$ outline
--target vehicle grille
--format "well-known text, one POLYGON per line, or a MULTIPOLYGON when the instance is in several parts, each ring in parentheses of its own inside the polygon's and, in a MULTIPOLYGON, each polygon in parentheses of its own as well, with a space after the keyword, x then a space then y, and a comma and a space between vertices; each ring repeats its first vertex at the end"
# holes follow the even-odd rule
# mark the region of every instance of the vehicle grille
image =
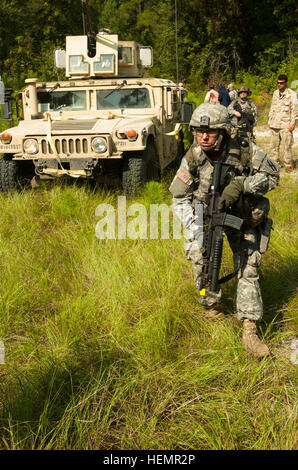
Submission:
POLYGON ((52 129, 53 131, 58 130, 91 130, 97 122, 97 120, 91 120, 85 119, 87 120, 68 120, 54 121, 52 124, 52 129))
MULTIPOLYGON (((61 138, 53 137, 52 140, 55 145, 58 154, 72 155, 76 154, 80 155, 82 154, 87 154, 91 152, 90 143, 87 138, 72 137, 66 138, 65 137, 61 138)), ((46 138, 41 139, 41 149, 39 153, 44 155, 51 154, 55 154, 46 138)))

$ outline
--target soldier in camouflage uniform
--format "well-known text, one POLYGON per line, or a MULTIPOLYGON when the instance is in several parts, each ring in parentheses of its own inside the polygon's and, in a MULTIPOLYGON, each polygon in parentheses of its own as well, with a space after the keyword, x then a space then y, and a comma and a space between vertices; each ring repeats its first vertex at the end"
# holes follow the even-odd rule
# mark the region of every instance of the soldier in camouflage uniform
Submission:
POLYGON ((233 127, 232 131, 232 135, 235 136, 237 132, 241 140, 242 152, 246 152, 250 157, 252 154, 252 148, 253 128, 257 122, 257 110, 256 106, 252 100, 247 97, 251 94, 250 90, 247 86, 243 85, 237 91, 239 97, 236 99, 229 105, 228 110, 231 121, 233 127))
POLYGON ((252 133, 253 129, 257 122, 257 110, 256 106, 252 100, 247 97, 252 94, 250 90, 247 86, 243 85, 237 91, 239 97, 232 101, 228 108, 229 115, 231 118, 231 122, 233 126, 244 129, 251 133, 252 133))
POLYGON ((244 323, 243 344, 245 349, 256 357, 263 357, 269 353, 267 346, 257 337, 256 322, 261 319, 263 312, 262 298, 259 283, 258 269, 261 261, 261 252, 265 252, 269 241, 270 229, 266 223, 269 210, 269 201, 262 196, 279 184, 279 165, 271 160, 263 150, 253 144, 253 157, 251 162, 247 154, 243 153, 237 139, 230 138, 231 126, 227 109, 219 104, 203 104, 195 109, 190 122, 190 127, 194 134, 194 142, 182 160, 180 167, 170 187, 173 197, 174 210, 184 225, 186 236, 186 258, 192 262, 195 282, 199 297, 199 302, 206 307, 206 314, 219 312, 218 305, 221 298, 221 291, 202 297, 200 285, 203 265, 202 242, 202 223, 198 222, 194 208, 200 206, 203 213, 206 209, 214 167, 214 162, 220 160, 231 165, 219 203, 220 209, 233 207, 242 194, 250 203, 250 211, 245 222, 242 237, 238 230, 230 228, 225 230, 230 245, 233 252, 234 265, 237 272, 236 310, 238 319, 244 323), (200 127, 207 119, 208 127, 200 127))
POLYGON ((272 157, 275 161, 279 161, 279 151, 281 145, 284 150, 284 161, 286 170, 291 171, 293 167, 292 155, 293 133, 298 113, 297 106, 297 96, 295 92, 287 87, 287 75, 280 75, 278 78, 278 90, 275 91, 273 95, 269 116, 268 125, 271 130, 271 151, 272 157))

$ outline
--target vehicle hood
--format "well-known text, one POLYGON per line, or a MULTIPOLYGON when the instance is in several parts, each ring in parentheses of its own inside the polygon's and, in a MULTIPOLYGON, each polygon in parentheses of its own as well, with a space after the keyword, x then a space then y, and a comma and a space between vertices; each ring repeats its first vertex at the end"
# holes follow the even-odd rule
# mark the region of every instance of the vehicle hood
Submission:
POLYGON ((31 135, 44 135, 50 133, 54 135, 68 134, 98 134, 96 133, 111 134, 115 129, 140 128, 146 127, 153 125, 154 117, 146 116, 134 116, 130 117, 117 117, 90 119, 69 118, 55 119, 50 121, 43 119, 39 119, 27 121, 20 121, 18 126, 5 130, 15 135, 17 134, 26 136, 31 135))

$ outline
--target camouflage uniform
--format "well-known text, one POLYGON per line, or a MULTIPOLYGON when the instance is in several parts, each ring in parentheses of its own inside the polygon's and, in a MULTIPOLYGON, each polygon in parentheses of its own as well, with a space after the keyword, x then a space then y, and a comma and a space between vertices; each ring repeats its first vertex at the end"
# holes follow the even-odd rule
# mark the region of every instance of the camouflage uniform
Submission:
POLYGON ((228 107, 228 111, 231 118, 231 122, 234 127, 238 127, 240 125, 241 127, 246 129, 251 133, 252 133, 253 127, 256 125, 257 121, 257 108, 253 101, 250 99, 246 99, 244 100, 240 98, 238 98, 231 102, 231 103, 228 107), (235 107, 240 107, 242 111, 243 112, 248 115, 252 117, 253 124, 245 126, 245 123, 243 126, 241 119, 240 120, 240 124, 239 124, 239 120, 235 115, 235 111, 236 111, 235 107))
MULTIPOLYGON (((230 164, 229 178, 226 182, 227 186, 234 178, 242 178, 244 185, 244 195, 257 201, 244 228, 244 257, 237 275, 236 308, 238 320, 247 319, 257 321, 262 317, 263 309, 261 293, 259 283, 258 268, 261 262, 261 252, 265 252, 267 247, 262 245, 269 241, 269 231, 266 238, 265 228, 262 235, 260 222, 264 222, 269 211, 269 201, 262 196, 279 184, 279 166, 267 156, 265 152, 254 144, 252 163, 246 154, 242 152, 237 139, 228 138, 220 157, 221 161, 230 164)), ((205 297, 200 296, 200 279, 202 272, 203 258, 201 250, 202 242, 202 218, 197 216, 200 212, 204 213, 212 179, 213 169, 213 163, 208 156, 197 143, 196 139, 182 160, 180 167, 170 187, 173 197, 174 210, 182 222, 185 228, 186 241, 185 246, 186 258, 193 263, 194 278, 201 304, 208 307, 218 304, 221 298, 221 290, 217 293, 210 293, 205 297)), ((233 255, 235 269, 239 267, 241 253, 240 232, 230 228, 225 230, 233 255)))
POLYGON ((278 89, 274 92, 270 109, 268 123, 271 129, 271 151, 272 157, 275 161, 279 161, 279 156, 280 144, 284 150, 284 161, 285 165, 290 166, 292 165, 292 156, 293 134, 289 129, 289 125, 294 125, 298 115, 297 104, 297 94, 292 90, 287 87, 283 93, 280 93, 278 89))
MULTIPOLYGON (((230 104, 228 108, 228 112, 231 119, 231 123, 234 128, 232 131, 232 135, 236 135, 238 128, 238 134, 243 144, 241 151, 251 157, 253 152, 252 147, 253 128, 257 122, 257 110, 256 106, 252 100, 248 98, 244 100, 239 97, 230 104), (247 115, 247 119, 239 118, 236 117, 235 113, 237 110, 238 107, 238 112, 244 113, 247 115)), ((242 90, 251 93, 248 87, 242 87, 238 90, 238 94, 242 90)))

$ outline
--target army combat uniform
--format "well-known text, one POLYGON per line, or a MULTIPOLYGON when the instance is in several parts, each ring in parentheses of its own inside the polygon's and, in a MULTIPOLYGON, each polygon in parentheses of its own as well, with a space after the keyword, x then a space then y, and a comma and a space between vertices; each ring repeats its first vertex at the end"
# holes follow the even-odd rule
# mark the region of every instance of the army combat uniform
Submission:
POLYGON ((248 132, 252 133, 253 129, 257 122, 257 107, 251 99, 246 99, 244 100, 239 97, 231 102, 231 103, 228 107, 228 112, 231 118, 231 122, 234 127, 240 127, 247 130, 248 132), (246 122, 242 119, 235 116, 235 110, 246 114, 249 118, 248 122, 246 122))
POLYGON ((284 164, 291 167, 292 163, 293 132, 289 130, 289 125, 295 125, 295 121, 298 117, 297 102, 297 94, 292 90, 287 87, 282 94, 278 89, 274 92, 270 109, 268 123, 271 129, 271 153, 272 157, 275 161, 279 161, 279 154, 280 144, 284 150, 284 164))
MULTIPOLYGON (((232 136, 235 136, 237 132, 240 138, 240 142, 242 142, 242 151, 248 155, 252 156, 252 146, 253 128, 257 122, 257 107, 251 99, 246 99, 244 100, 239 97, 231 103, 228 107, 228 112, 231 119, 231 123, 233 127, 232 136), (237 111, 244 114, 245 117, 237 118, 234 111, 237 111)), ((248 93, 250 93, 250 91, 247 87, 248 93)))
MULTIPOLYGON (((254 144, 252 146, 253 156, 252 161, 242 152, 237 139, 228 139, 220 158, 225 163, 230 165, 225 185, 236 179, 243 187, 244 197, 253 202, 250 213, 244 225, 242 248, 241 247, 241 235, 239 231, 231 228, 225 230, 233 255, 235 271, 241 266, 237 274, 236 308, 238 320, 246 319, 256 321, 262 317, 263 310, 262 299, 259 283, 258 268, 261 262, 261 252, 266 252, 270 231, 266 223, 269 210, 269 200, 263 197, 266 193, 277 186, 279 181, 279 166, 261 149, 254 144), (243 247, 244 257, 240 254, 243 247)), ((191 261, 193 265, 195 283, 198 291, 199 301, 203 306, 210 307, 219 303, 221 296, 221 291, 202 297, 200 293, 200 285, 203 265, 202 244, 202 223, 196 215, 197 208, 201 208, 203 215, 206 209, 214 167, 212 161, 195 141, 182 160, 180 167, 170 187, 173 198, 173 205, 176 213, 185 227, 186 241, 185 246, 187 259, 191 261)))

